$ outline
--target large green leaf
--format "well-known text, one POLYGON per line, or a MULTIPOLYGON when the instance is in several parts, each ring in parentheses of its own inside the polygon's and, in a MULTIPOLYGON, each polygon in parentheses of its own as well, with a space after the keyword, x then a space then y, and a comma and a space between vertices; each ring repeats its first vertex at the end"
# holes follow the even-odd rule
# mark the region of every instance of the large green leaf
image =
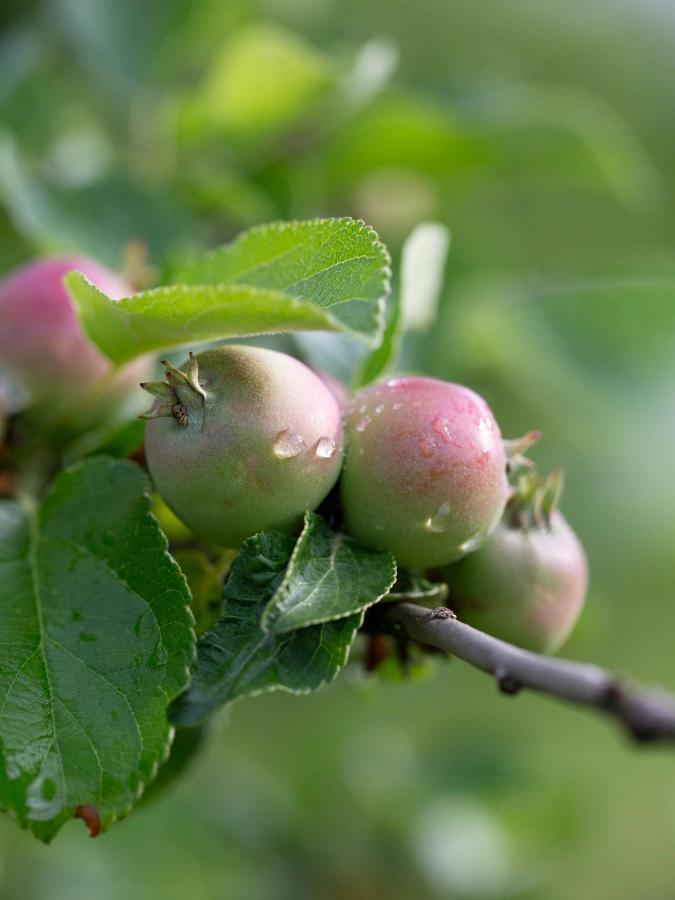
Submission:
POLYGON ((71 468, 62 474, 39 510, 8 501, 0 504, 0 629, 5 647, 0 675, 0 804, 45 842, 51 840, 66 821, 84 810, 105 829, 135 804, 170 748, 171 730, 166 717, 167 704, 186 686, 194 650, 194 634, 185 579, 168 554, 166 541, 151 514, 145 475, 134 464, 99 458, 71 468))
POLYGON ((295 693, 306 693, 317 689, 334 678, 347 660, 350 646, 363 617, 362 613, 278 636, 266 633, 261 626, 262 613, 282 580, 293 551, 293 538, 272 531, 248 539, 232 566, 224 591, 224 611, 217 623, 199 640, 197 662, 190 688, 172 705, 171 720, 178 725, 195 725, 220 706, 244 697, 279 689, 295 693))
POLYGON ((276 25, 265 23, 252 23, 240 29, 230 36, 212 61, 205 79, 185 113, 191 130, 214 129, 222 130, 233 136, 248 137, 288 127, 311 108, 332 85, 335 77, 328 59, 293 34, 276 25))
POLYGON ((379 342, 383 326, 383 302, 389 290, 389 255, 373 230, 361 222, 345 218, 274 224, 251 229, 229 245, 199 259, 176 274, 173 285, 142 292, 118 302, 111 301, 81 275, 72 273, 65 279, 89 337, 113 361, 121 363, 149 351, 161 350, 228 337, 300 330, 330 330, 348 332, 375 346, 379 342))
POLYGON ((264 612, 262 622, 264 629, 274 634, 283 634, 296 629, 342 618, 351 614, 363 611, 386 595, 396 580, 396 564, 392 554, 362 547, 346 535, 333 532, 319 515, 308 512, 303 531, 297 543, 283 579, 264 612))

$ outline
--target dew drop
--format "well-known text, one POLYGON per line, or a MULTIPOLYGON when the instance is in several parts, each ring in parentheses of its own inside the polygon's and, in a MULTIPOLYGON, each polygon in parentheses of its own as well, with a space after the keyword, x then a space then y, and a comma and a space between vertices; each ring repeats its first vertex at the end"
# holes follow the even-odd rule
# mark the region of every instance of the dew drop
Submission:
POLYGON ((337 448, 336 442, 330 438, 325 436, 320 438, 316 445, 315 452, 315 456, 324 459, 329 459, 334 456, 337 448))
POLYGON ((392 409, 396 411, 402 408, 403 406, 403 404, 399 402, 393 404, 392 409))
POLYGON ((360 433, 364 432, 367 428, 370 420, 365 418, 359 421, 355 426, 355 430, 360 433))
POLYGON ((429 531, 436 533, 443 533, 447 531, 450 524, 450 504, 447 501, 439 506, 435 513, 424 522, 424 527, 429 531))
POLYGON ((485 531, 481 530, 460 545, 459 549, 462 554, 467 554, 474 551, 483 544, 487 536, 485 531))
POLYGON ((298 433, 291 430, 282 430, 277 436, 273 448, 274 455, 278 458, 282 459, 293 458, 299 455, 304 451, 305 445, 304 439, 298 433))
POLYGON ((376 406, 374 411, 377 415, 381 414, 384 410, 384 404, 381 403, 376 406))

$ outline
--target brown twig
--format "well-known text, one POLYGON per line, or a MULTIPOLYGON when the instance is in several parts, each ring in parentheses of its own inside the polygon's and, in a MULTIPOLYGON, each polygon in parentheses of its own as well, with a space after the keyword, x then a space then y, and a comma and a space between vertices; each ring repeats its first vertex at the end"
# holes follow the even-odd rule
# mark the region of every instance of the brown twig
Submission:
POLYGON ((675 696, 661 689, 632 684, 597 666, 548 657, 521 649, 490 636, 459 621, 451 610, 443 607, 433 610, 410 603, 399 603, 384 610, 380 627, 393 634, 442 649, 493 676, 504 693, 511 694, 527 688, 557 697, 572 703, 593 708, 615 717, 634 740, 645 742, 675 741, 675 696))

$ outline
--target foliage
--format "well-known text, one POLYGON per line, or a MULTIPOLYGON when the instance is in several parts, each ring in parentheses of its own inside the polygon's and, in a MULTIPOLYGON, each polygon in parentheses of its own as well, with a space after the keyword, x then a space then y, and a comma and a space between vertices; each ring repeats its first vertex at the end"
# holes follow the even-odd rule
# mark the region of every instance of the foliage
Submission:
MULTIPOLYGON (((141 15, 132 0, 53 0, 4 8, 0 78, 0 267, 5 270, 36 253, 68 249, 91 254, 116 268, 129 268, 128 241, 141 240, 150 262, 135 285, 174 291, 189 260, 263 221, 349 215, 366 218, 393 250, 396 274, 404 240, 422 219, 453 228, 453 250, 434 323, 424 331, 396 332, 398 282, 387 305, 386 340, 373 351, 339 332, 259 338, 360 384, 393 368, 466 382, 487 396, 507 433, 518 435, 535 423, 547 433, 537 458, 545 467, 564 461, 570 474, 566 512, 579 528, 591 556, 593 596, 569 650, 664 682, 672 678, 672 586, 666 576, 673 540, 671 458, 673 327, 673 182, 668 11, 649 6, 574 3, 566 10, 528 0, 516 9, 493 0, 470 5, 370 4, 215 3, 148 3, 141 15), (219 87, 236 74, 236 97, 219 87), (256 65, 261 45, 275 66, 256 65), (364 35, 390 35, 358 47, 364 35)), ((0 825, 0 891, 9 898, 94 894, 101 898, 142 895, 288 897, 306 893, 496 897, 534 895, 550 900, 591 890, 600 898, 667 893, 671 875, 662 847, 673 826, 663 790, 672 763, 619 751, 600 725, 529 700, 505 704, 456 664, 440 680, 409 682, 395 694, 384 684, 348 678, 312 702, 279 695, 237 705, 232 726, 181 789, 132 819, 85 855, 79 829, 65 830, 56 860, 0 825)), ((325 316, 309 296, 291 304, 275 287, 246 332, 261 329, 282 306, 302 327, 325 316)), ((442 602, 437 590, 402 572, 392 593, 442 602)), ((105 448, 115 458, 137 451, 139 437, 130 430, 105 448)), ((200 549, 199 571, 227 572, 211 548, 200 549)), ((203 340, 234 334, 230 308, 203 340)), ((231 300, 237 288, 209 286, 203 294, 231 300)), ((177 314, 165 346, 184 345, 177 314)), ((195 551, 188 536, 171 548, 177 559, 195 551)), ((110 325, 111 343, 135 342, 110 325)), ((211 581, 201 592, 206 608, 213 600, 211 581)), ((351 658, 364 653, 359 637, 351 658)))

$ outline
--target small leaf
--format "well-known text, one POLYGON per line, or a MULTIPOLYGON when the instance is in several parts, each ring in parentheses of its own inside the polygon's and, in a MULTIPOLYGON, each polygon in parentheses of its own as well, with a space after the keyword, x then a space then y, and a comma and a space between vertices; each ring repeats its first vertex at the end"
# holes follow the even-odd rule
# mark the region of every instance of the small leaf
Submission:
POLYGON ((357 390, 369 384, 379 378, 388 369, 395 364, 400 354, 403 335, 403 330, 401 326, 401 309, 399 296, 391 296, 387 305, 386 322, 380 345, 364 357, 360 365, 351 379, 351 388, 357 390))
POLYGON ((88 336, 108 358, 119 364, 148 352, 236 336, 303 330, 343 331, 375 346, 382 334, 384 300, 389 290, 389 255, 373 230, 353 219, 327 219, 304 222, 280 223, 251 229, 231 244, 192 263, 176 274, 173 285, 139 293, 114 303, 79 273, 70 273, 65 280, 88 336))
POLYGON ((364 611, 385 596, 396 580, 396 562, 390 553, 363 548, 346 535, 334 533, 317 514, 307 513, 303 531, 295 547, 284 577, 265 610, 262 621, 263 627, 271 633, 280 634, 364 611))
POLYGON ((60 476, 40 509, 27 508, 15 502, 0 503, 0 626, 4 645, 0 681, 0 805, 14 813, 19 823, 48 843, 67 820, 85 811, 104 830, 131 809, 169 751, 172 733, 165 714, 168 704, 187 684, 195 641, 186 582, 166 550, 166 541, 149 511, 147 480, 139 468, 130 463, 98 458, 67 470, 60 476))
POLYGON ((244 697, 279 689, 295 693, 310 692, 333 680, 347 660, 350 646, 364 616, 360 613, 333 622, 317 625, 279 636, 269 634, 262 630, 260 622, 262 613, 282 580, 293 551, 293 538, 271 531, 248 539, 233 564, 224 591, 224 611, 217 623, 199 641, 196 667, 190 688, 173 703, 170 717, 174 724, 187 727, 199 723, 218 707, 244 697))
POLYGON ((398 602, 414 602, 437 606, 443 605, 448 596, 448 585, 443 582, 432 582, 419 573, 411 570, 401 570, 398 575, 396 582, 387 596, 387 601, 398 602))

